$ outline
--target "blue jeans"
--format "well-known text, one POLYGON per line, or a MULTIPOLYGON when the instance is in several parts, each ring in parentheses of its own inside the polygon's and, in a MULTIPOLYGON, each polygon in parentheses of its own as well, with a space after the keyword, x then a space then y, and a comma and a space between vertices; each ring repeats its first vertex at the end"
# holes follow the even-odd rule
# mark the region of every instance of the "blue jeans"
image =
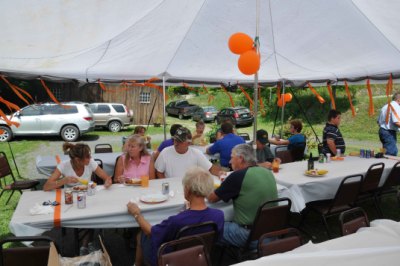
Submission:
POLYGON ((397 156, 398 151, 397 146, 397 138, 396 131, 394 130, 386 130, 382 128, 380 128, 379 131, 379 136, 381 143, 382 141, 383 148, 387 149, 386 150, 386 154, 389 155, 397 156))
MULTIPOLYGON (((232 222, 225 222, 224 225, 223 238, 221 239, 221 243, 232 245, 238 247, 245 247, 247 240, 249 236, 250 230, 243 227, 236 223, 232 222)), ((250 249, 256 249, 257 243, 257 241, 253 241, 250 245, 250 249)))

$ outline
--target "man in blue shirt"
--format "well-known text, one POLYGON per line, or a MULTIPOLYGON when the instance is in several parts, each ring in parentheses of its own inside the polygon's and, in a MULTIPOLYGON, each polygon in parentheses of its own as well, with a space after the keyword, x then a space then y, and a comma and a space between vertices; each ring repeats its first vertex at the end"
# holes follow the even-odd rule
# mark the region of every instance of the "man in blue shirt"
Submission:
POLYGON ((223 138, 217 141, 211 146, 207 149, 206 153, 212 155, 218 153, 220 154, 220 164, 222 167, 231 168, 229 162, 231 158, 231 152, 232 150, 236 145, 245 143, 244 139, 242 137, 238 136, 233 133, 233 125, 229 122, 225 122, 221 125, 221 129, 223 136, 223 138))

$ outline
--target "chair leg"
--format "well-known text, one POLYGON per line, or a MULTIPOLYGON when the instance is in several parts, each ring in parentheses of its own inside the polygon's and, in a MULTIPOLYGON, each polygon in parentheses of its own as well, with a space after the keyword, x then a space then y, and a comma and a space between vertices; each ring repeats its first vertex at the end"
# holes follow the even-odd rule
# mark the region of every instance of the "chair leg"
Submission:
POLYGON ((373 199, 374 201, 375 206, 378 211, 378 214, 380 218, 383 218, 384 217, 382 208, 380 207, 381 199, 377 194, 373 199))
POLYGON ((329 240, 330 239, 332 239, 329 228, 325 215, 321 215, 325 228, 327 232, 329 240))
POLYGON ((15 191, 16 190, 12 190, 11 194, 6 202, 6 206, 8 204, 15 191))

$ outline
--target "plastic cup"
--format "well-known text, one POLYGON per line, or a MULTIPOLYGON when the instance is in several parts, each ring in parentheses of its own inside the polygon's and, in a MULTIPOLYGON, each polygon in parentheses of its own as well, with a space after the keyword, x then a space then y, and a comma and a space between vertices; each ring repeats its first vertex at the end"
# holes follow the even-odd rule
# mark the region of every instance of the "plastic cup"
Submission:
POLYGON ((274 173, 278 173, 279 172, 279 168, 280 164, 278 160, 274 159, 274 161, 272 163, 272 170, 274 173))
POLYGON ((141 176, 141 186, 144 187, 148 187, 149 185, 149 176, 145 175, 143 176, 141 176))

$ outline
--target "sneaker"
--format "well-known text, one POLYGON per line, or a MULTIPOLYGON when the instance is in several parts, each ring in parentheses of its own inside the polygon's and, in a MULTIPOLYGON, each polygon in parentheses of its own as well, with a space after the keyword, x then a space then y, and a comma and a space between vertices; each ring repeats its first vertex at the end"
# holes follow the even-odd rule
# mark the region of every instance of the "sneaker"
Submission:
POLYGON ((93 242, 89 242, 88 245, 88 249, 89 253, 91 253, 97 250, 96 247, 95 247, 93 242))
POLYGON ((82 247, 84 246, 80 247, 79 255, 81 256, 89 254, 89 249, 86 247, 82 247))

